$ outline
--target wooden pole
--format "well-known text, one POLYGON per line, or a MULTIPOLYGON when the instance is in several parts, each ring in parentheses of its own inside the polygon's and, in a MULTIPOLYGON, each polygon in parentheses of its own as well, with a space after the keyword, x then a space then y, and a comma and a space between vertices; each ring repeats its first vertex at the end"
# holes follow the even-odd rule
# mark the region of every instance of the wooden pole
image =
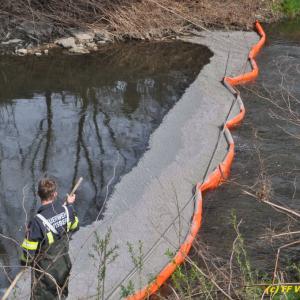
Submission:
POLYGON ((74 195, 76 191, 80 185, 83 180, 83 177, 80 177, 75 185, 72 190, 70 194, 69 195, 69 196, 73 196, 73 193, 74 195))

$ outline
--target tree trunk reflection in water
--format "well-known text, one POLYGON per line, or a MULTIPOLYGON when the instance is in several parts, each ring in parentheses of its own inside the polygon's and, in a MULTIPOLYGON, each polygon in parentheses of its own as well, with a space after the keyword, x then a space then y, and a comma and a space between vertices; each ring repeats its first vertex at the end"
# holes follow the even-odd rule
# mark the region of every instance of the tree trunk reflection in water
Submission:
MULTIPOLYGON (((151 43, 117 46, 94 55, 80 56, 66 56, 58 53, 47 57, 10 57, 0 58, 1 75, 0 80, 0 182, 1 188, 0 233, 14 238, 20 241, 23 237, 26 220, 22 202, 23 196, 23 187, 26 187, 24 206, 29 218, 40 204, 36 194, 36 183, 42 176, 49 175, 55 177, 59 185, 59 194, 63 197, 70 189, 79 176, 83 176, 85 180, 78 192, 78 200, 76 204, 81 224, 88 224, 95 220, 102 206, 103 200, 109 195, 120 178, 134 167, 147 148, 150 135, 159 124, 169 109, 173 106, 209 59, 212 54, 206 47, 180 42, 173 43, 151 43)), ((18 247, 12 242, 0 239, 0 261, 2 265, 18 265, 18 247)), ((6 272, 11 270, 3 268, 0 274, 0 286, 5 284, 6 272)))

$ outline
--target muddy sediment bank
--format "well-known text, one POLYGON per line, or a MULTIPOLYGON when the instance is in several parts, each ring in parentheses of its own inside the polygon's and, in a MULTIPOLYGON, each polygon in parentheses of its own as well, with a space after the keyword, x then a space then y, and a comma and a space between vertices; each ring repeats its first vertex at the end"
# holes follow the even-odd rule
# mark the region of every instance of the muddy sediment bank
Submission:
MULTIPOLYGON (((176 252, 189 231, 194 208, 193 188, 197 182, 202 182, 206 177, 223 159, 227 152, 228 146, 224 137, 220 134, 221 128, 225 121, 239 112, 239 107, 235 104, 233 95, 222 85, 221 80, 225 75, 234 76, 250 70, 247 59, 251 45, 257 42, 259 38, 255 32, 194 32, 194 36, 184 39, 189 42, 207 45, 214 53, 210 63, 203 68, 199 75, 186 91, 183 96, 165 117, 162 124, 152 135, 150 141, 150 148, 144 155, 135 168, 118 183, 107 205, 103 220, 95 222, 76 233, 71 242, 71 251, 73 266, 69 289, 71 299, 93 297, 98 293, 97 284, 98 269, 93 258, 89 255, 95 243, 95 231, 101 239, 111 230, 109 248, 117 246, 117 257, 107 268, 105 284, 105 299, 119 299, 121 294, 121 286, 127 287, 131 280, 135 289, 143 288, 171 259, 166 253, 176 252), (135 255, 139 255, 138 246, 142 245, 142 268, 138 268, 134 263, 129 250, 128 243, 133 246, 135 255)), ((29 297, 29 273, 19 281, 16 293, 20 299, 29 297)))

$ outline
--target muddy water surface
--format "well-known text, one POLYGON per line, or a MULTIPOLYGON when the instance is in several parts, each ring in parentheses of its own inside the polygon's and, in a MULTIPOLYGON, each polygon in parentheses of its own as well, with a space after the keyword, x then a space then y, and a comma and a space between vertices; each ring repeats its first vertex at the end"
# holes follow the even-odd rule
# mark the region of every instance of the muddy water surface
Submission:
MULTIPOLYGON (((232 225, 232 212, 236 215, 238 220, 242 220, 240 230, 245 239, 246 248, 253 268, 270 277, 274 268, 275 258, 278 247, 292 240, 271 241, 264 238, 268 232, 273 230, 278 233, 299 228, 298 223, 293 222, 283 214, 276 211, 253 197, 245 195, 242 191, 246 190, 258 195, 259 199, 267 199, 281 205, 300 211, 300 141, 299 137, 300 127, 300 27, 298 21, 266 26, 268 41, 258 59, 258 63, 260 67, 260 75, 256 83, 247 85, 240 89, 243 100, 246 107, 246 117, 243 123, 233 134, 236 146, 236 155, 231 174, 231 182, 222 186, 214 192, 207 194, 204 203, 204 223, 198 238, 208 244, 212 252, 228 261, 231 253, 233 241, 236 235, 232 225)), ((286 271, 285 266, 299 265, 299 257, 300 245, 282 251, 281 268, 286 271)), ((294 280, 300 280, 299 275, 290 269, 285 277, 294 280)))

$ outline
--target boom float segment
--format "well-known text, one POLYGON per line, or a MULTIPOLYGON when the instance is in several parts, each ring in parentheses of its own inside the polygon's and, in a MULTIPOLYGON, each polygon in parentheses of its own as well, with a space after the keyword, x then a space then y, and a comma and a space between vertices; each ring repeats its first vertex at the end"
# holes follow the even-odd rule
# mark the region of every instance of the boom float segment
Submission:
POLYGON ((191 248, 194 240, 201 226, 202 218, 202 212, 203 192, 216 188, 229 177, 231 167, 234 157, 234 142, 229 129, 231 129, 239 125, 244 118, 245 114, 245 108, 238 90, 233 87, 256 79, 259 71, 255 58, 257 56, 264 44, 266 39, 266 35, 262 27, 257 20, 255 23, 255 28, 260 36, 261 37, 258 43, 253 46, 249 53, 248 58, 252 68, 252 71, 235 77, 224 77, 223 82, 227 88, 235 97, 240 109, 239 114, 225 123, 223 129, 223 134, 224 134, 229 147, 228 152, 224 160, 208 177, 202 184, 198 183, 196 187, 196 205, 189 233, 186 239, 179 249, 172 261, 167 264, 161 272, 157 275, 155 280, 143 289, 126 298, 126 300, 141 300, 146 298, 158 291, 159 288, 163 285, 176 269, 179 265, 183 263, 191 248))

